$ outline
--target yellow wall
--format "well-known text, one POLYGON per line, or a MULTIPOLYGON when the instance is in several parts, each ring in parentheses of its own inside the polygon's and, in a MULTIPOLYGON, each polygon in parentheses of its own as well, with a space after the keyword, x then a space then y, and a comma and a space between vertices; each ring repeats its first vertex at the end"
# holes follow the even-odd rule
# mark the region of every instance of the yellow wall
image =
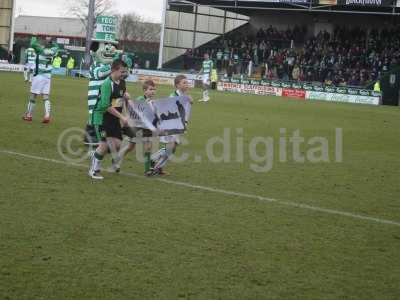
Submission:
POLYGON ((11 29, 13 5, 13 0, 0 0, 0 45, 6 48, 7 49, 9 49, 10 37, 10 33, 11 29))

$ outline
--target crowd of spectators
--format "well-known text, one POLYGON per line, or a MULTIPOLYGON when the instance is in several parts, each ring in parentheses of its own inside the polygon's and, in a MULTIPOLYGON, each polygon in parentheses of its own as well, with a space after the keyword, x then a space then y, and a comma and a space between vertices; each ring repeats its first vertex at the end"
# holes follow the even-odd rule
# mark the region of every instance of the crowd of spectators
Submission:
POLYGON ((185 54, 185 69, 196 68, 196 57, 200 62, 202 55, 207 51, 216 63, 218 70, 228 76, 245 74, 251 76, 253 71, 258 70, 263 78, 274 80, 287 80, 296 81, 319 82, 329 85, 342 86, 365 86, 377 80, 382 72, 386 71, 400 63, 400 26, 381 30, 373 29, 368 31, 358 28, 351 29, 343 27, 336 27, 332 33, 323 30, 315 36, 309 35, 306 28, 297 27, 281 31, 271 26, 268 28, 262 28, 253 36, 248 35, 246 31, 215 40, 203 47, 196 49, 194 53, 190 50, 185 54))

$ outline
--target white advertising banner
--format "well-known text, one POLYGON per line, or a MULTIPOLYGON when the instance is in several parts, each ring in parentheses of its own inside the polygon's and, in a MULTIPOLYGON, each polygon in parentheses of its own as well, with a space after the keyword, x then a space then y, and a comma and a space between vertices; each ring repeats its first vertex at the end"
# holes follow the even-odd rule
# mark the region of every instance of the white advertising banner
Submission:
POLYGON ((306 99, 313 100, 318 100, 334 102, 340 102, 349 103, 362 104, 379 105, 380 103, 380 97, 369 96, 355 95, 345 94, 331 93, 323 92, 307 91, 306 94, 306 99))
POLYGON ((24 70, 24 65, 15 64, 1 63, 0 64, 0 71, 18 72, 23 72, 24 70))

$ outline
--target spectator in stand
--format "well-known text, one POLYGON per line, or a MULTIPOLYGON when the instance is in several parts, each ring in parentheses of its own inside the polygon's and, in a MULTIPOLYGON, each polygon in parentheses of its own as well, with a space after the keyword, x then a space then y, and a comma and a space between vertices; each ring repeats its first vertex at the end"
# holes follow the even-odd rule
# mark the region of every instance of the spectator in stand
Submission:
POLYGON ((226 69, 226 73, 227 77, 230 77, 228 78, 232 77, 232 76, 234 73, 234 68, 235 70, 234 66, 233 61, 231 58, 228 63, 228 67, 226 69))
POLYGON ((330 86, 333 84, 332 77, 330 76, 332 76, 330 72, 329 73, 328 75, 325 79, 324 84, 330 86))
POLYGON ((248 67, 251 60, 251 57, 249 52, 248 49, 242 57, 242 63, 241 70, 241 74, 246 74, 248 71, 248 67))
POLYGON ((226 69, 231 65, 230 63, 231 55, 231 51, 227 45, 224 50, 223 63, 223 68, 226 69))
POLYGON ((292 74, 292 80, 297 81, 299 80, 300 76, 300 69, 298 65, 296 64, 293 69, 292 74))
POLYGON ((275 79, 274 78, 274 75, 272 69, 268 69, 266 77, 266 79, 271 80, 275 79))
POLYGON ((223 57, 223 53, 222 49, 218 49, 217 53, 216 54, 216 66, 218 71, 220 71, 222 68, 223 57))
POLYGON ((234 74, 241 74, 241 67, 239 53, 238 49, 234 49, 233 52, 233 62, 234 74))

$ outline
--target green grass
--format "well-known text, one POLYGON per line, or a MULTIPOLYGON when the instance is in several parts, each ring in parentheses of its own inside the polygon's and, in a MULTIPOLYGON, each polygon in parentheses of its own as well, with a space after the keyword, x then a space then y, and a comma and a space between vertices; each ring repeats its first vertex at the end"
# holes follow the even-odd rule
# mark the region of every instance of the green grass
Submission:
MULTIPOLYGON (((356 299, 400 299, 400 226, 315 211, 274 202, 263 201, 161 182, 154 179, 105 173, 104 183, 92 182, 87 176, 87 169, 8 154, 4 150, 53 159, 62 160, 57 150, 57 139, 65 129, 84 126, 86 118, 86 99, 87 81, 54 77, 51 94, 54 122, 49 125, 40 124, 43 107, 39 100, 33 122, 29 125, 21 120, 29 94, 20 74, 0 73, 0 140, 0 242, 0 299, 356 299)), ((168 164, 169 180, 265 197, 376 218, 400 222, 399 182, 400 110, 396 107, 383 107, 317 102, 309 103, 281 98, 222 93, 212 93, 210 103, 195 103, 189 132, 185 135, 190 145, 180 147, 177 154, 188 153, 192 158, 183 163, 168 164), (279 162, 278 152, 279 128, 286 128, 288 138, 297 128, 306 139, 316 136, 326 137, 330 143, 330 158, 333 158, 335 128, 343 128, 343 163, 314 163, 279 162), (222 136, 224 128, 242 128, 245 146, 244 162, 212 163, 205 159, 205 144, 213 136, 222 136), (273 169, 266 173, 256 173, 250 169, 251 159, 247 144, 254 136, 273 137, 275 141, 273 169), (195 154, 204 158, 200 164, 194 161, 195 154)), ((124 162, 123 171, 142 175, 143 166, 131 156, 124 162)), ((129 88, 130 95, 140 95, 140 86, 131 84, 129 88)), ((172 91, 170 87, 159 87, 158 94, 165 97, 172 91)), ((194 99, 200 98, 200 90, 193 90, 194 99)), ((237 142, 232 137, 231 148, 237 142)), ((303 153, 310 147, 302 147, 303 153)))

